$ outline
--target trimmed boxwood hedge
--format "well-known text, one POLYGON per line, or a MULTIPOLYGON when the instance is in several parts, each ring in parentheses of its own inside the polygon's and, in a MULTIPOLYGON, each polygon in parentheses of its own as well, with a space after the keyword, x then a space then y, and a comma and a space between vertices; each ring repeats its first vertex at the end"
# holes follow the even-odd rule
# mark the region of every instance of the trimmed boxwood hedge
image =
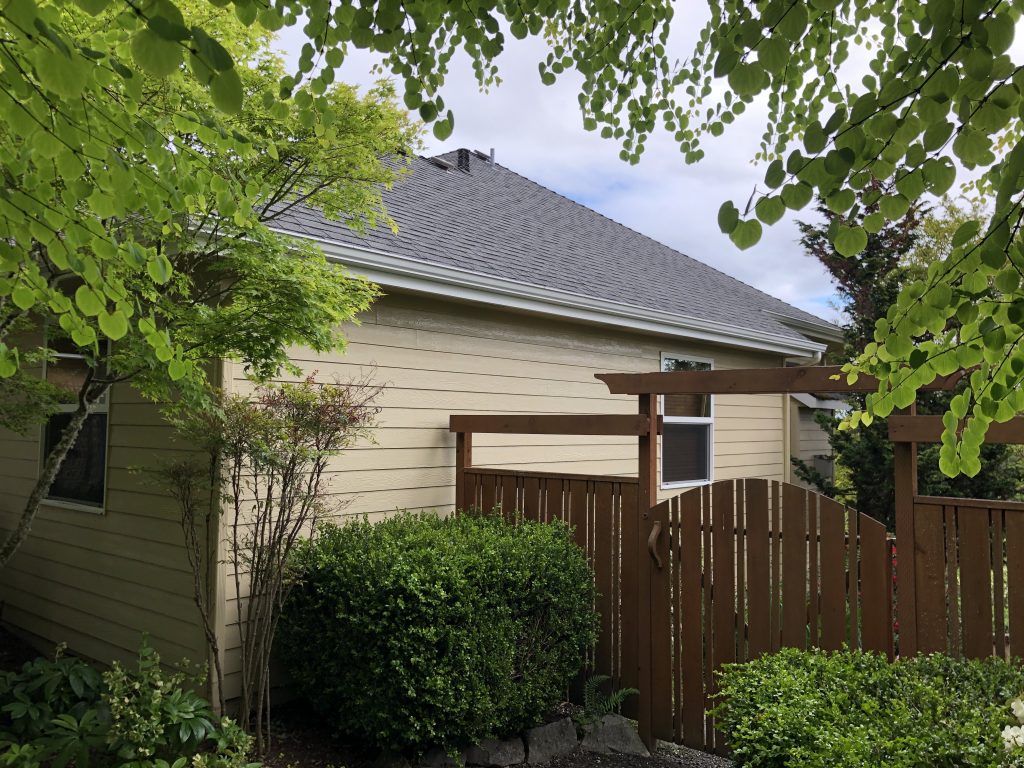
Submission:
POLYGON ((585 557, 565 525, 523 522, 514 526, 493 516, 439 517, 427 514, 402 514, 376 524, 363 521, 322 527, 316 539, 300 546, 291 564, 298 581, 283 609, 277 649, 291 675, 298 693, 320 712, 341 737, 380 748, 420 751, 433 747, 454 748, 488 737, 499 737, 536 724, 559 699, 582 666, 596 635, 593 579, 585 557))
POLYGON ((916 657, 892 663, 880 655, 849 651, 831 653, 788 649, 744 664, 727 666, 720 675, 720 703, 716 710, 717 726, 726 734, 736 765, 769 768, 859 768, 866 765, 905 768, 1018 765, 1019 756, 1007 754, 1001 734, 1004 727, 1015 723, 1008 702, 1024 692, 1024 673, 1019 664, 993 658, 982 661, 955 659, 939 654, 916 657))

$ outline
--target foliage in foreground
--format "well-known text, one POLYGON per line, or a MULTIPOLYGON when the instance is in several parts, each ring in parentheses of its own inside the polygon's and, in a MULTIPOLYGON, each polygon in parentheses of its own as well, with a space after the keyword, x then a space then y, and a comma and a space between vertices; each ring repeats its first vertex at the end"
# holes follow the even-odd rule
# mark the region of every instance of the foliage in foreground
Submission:
POLYGON ((586 653, 596 638, 593 579, 584 555, 562 524, 509 524, 498 518, 465 515, 444 519, 431 515, 403 514, 374 525, 366 521, 324 526, 315 542, 304 544, 293 561, 299 579, 282 616, 278 650, 292 673, 298 693, 309 700, 339 733, 370 746, 418 751, 432 747, 457 748, 486 737, 501 737, 536 724, 584 665, 586 653))
POLYGON ((82 660, 58 655, 54 661, 41 658, 25 664, 21 671, 0 674, 0 767, 33 768, 43 765, 58 768, 72 763, 77 768, 184 768, 241 768, 246 765, 251 740, 232 720, 217 720, 208 703, 187 686, 184 674, 165 672, 155 651, 143 644, 136 670, 130 670, 117 663, 102 674, 82 660))
POLYGON ((1023 764, 1024 750, 1018 754, 1006 748, 1003 729, 1018 722, 1012 717, 1009 702, 1024 692, 1024 671, 1017 665, 993 658, 981 661, 955 659, 939 654, 890 663, 884 657, 857 651, 829 652, 786 649, 745 664, 727 666, 720 675, 720 702, 715 711, 719 728, 725 733, 737 765, 764 768, 859 768, 870 765, 903 768, 926 766, 1005 766, 1023 764))
POLYGON ((337 511, 344 504, 330 492, 329 462, 359 439, 368 438, 379 410, 373 403, 382 388, 367 379, 345 383, 317 383, 312 375, 302 382, 261 385, 248 394, 222 394, 216 401, 216 407, 200 410, 183 407, 173 410, 172 423, 187 440, 206 454, 200 462, 191 457, 167 466, 162 473, 168 491, 178 502, 189 562, 193 575, 193 593, 214 665, 218 692, 224 690, 210 586, 217 559, 216 549, 206 546, 221 508, 229 511, 223 524, 226 556, 237 594, 250 593, 238 618, 241 687, 239 701, 240 720, 254 736, 256 751, 262 755, 267 745, 271 677, 270 657, 282 605, 291 586, 286 564, 299 539, 315 528, 320 515, 337 511))

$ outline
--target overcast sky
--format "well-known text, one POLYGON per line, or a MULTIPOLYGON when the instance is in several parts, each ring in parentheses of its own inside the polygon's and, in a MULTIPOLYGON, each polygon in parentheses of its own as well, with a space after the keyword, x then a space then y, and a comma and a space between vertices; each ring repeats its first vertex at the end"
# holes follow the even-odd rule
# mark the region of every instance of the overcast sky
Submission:
MULTIPOLYGON (((718 139, 706 137, 705 159, 696 165, 685 165, 673 138, 662 130, 652 136, 639 164, 634 167, 618 159, 619 144, 583 129, 577 99, 577 79, 563 75, 553 87, 540 83, 537 65, 547 52, 541 41, 517 41, 507 35, 507 50, 498 61, 503 83, 486 94, 480 92, 467 59, 456 57, 442 96, 455 114, 455 130, 448 140, 440 143, 427 132, 424 154, 434 154, 462 147, 487 151, 494 147, 497 162, 609 217, 784 300, 827 319, 838 319, 832 306, 833 287, 820 263, 804 254, 799 245, 796 218, 815 219, 810 208, 767 228, 759 245, 741 253, 717 228, 717 212, 722 202, 732 198, 741 208, 755 185, 763 180, 764 167, 751 165, 765 121, 764 109, 749 109, 718 139)), ((355 50, 344 63, 338 80, 365 86, 373 82, 374 56, 355 50)), ((681 56, 691 48, 684 35, 698 31, 703 20, 687 20, 676 15, 674 36, 681 56)), ((295 27, 284 31, 278 43, 292 65, 304 39, 295 27)))

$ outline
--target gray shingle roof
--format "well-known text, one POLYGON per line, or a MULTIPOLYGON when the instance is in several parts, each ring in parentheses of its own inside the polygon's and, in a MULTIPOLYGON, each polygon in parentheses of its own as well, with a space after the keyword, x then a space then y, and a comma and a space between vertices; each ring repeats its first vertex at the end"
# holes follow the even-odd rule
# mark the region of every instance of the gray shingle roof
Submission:
POLYGON ((360 235, 341 222, 333 222, 308 209, 294 209, 276 221, 276 226, 299 235, 344 244, 541 287, 556 288, 579 295, 780 336, 801 338, 805 335, 786 325, 782 318, 818 326, 827 334, 834 326, 556 193, 504 167, 469 151, 469 172, 456 168, 458 150, 438 156, 454 166, 449 170, 421 157, 412 159, 409 175, 384 195, 385 205, 400 229, 397 236, 384 226, 360 235))

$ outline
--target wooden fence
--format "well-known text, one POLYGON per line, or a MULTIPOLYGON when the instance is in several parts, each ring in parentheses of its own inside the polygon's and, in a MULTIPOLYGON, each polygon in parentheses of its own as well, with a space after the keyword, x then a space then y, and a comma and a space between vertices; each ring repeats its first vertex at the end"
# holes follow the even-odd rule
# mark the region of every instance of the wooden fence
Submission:
POLYGON ((594 573, 597 596, 595 607, 600 616, 600 634, 586 673, 607 675, 612 690, 638 686, 637 636, 638 608, 635 598, 637 573, 635 544, 637 505, 637 478, 536 472, 477 467, 468 467, 461 472, 463 509, 476 508, 486 512, 497 510, 507 518, 520 513, 525 519, 545 522, 559 520, 573 526, 576 542, 586 553, 594 573))
POLYGON ((654 736, 698 747, 723 749, 724 745, 707 712, 716 689, 715 672, 724 664, 749 660, 784 647, 863 648, 893 656, 892 557, 883 525, 830 499, 794 485, 758 479, 719 481, 664 501, 652 510, 653 524, 669 534, 658 545, 652 597, 652 724, 654 736))
POLYGON ((941 651, 973 658, 995 655, 1003 658, 1024 657, 1024 503, 1014 502, 917 496, 914 500, 914 577, 916 590, 917 652, 941 651))

